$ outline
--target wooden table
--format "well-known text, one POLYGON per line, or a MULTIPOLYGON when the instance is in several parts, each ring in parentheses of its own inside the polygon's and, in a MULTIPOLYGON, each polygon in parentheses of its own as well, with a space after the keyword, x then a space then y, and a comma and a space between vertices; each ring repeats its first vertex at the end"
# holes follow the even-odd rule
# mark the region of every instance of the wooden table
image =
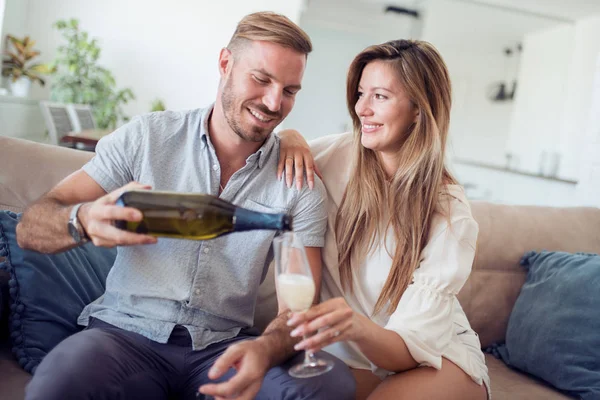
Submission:
POLYGON ((82 150, 90 151, 94 151, 97 143, 101 138, 107 135, 112 132, 109 130, 96 129, 92 130, 83 130, 79 132, 71 132, 61 138, 60 144, 69 147, 76 148, 82 150))

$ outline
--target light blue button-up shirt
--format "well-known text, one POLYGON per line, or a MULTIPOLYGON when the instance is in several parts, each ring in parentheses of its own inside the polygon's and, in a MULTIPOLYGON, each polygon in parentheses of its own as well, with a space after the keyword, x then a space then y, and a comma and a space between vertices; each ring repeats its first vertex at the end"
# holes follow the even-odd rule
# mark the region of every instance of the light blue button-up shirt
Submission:
MULTIPOLYGON (((252 327, 258 289, 273 258, 271 246, 275 231, 262 230, 234 233, 206 241, 160 238, 156 244, 119 247, 115 263, 108 276, 104 295, 84 309, 78 321, 82 325, 87 325, 90 316, 127 330, 135 332, 160 343, 166 343, 175 325, 183 325, 190 331, 194 349, 201 349, 213 343, 236 336, 242 328, 252 327)), ((135 119, 100 141, 96 148, 96 156, 82 168, 106 191, 110 192, 134 180, 160 190, 218 194, 221 168, 208 133, 208 117, 213 110, 209 108, 189 111, 153 113, 135 119)), ((305 184, 301 190, 287 188, 284 180, 277 180, 276 171, 279 154, 279 138, 271 134, 261 148, 247 158, 245 166, 233 174, 220 197, 242 207, 262 212, 287 213, 293 216, 293 226, 307 247, 323 247, 326 225, 325 188, 319 179, 311 192, 305 184)))

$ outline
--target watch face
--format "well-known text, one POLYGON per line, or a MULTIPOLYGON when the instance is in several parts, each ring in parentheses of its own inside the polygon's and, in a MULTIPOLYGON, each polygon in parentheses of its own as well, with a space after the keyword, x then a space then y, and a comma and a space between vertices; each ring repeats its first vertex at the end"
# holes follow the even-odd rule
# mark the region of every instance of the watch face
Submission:
POLYGON ((76 243, 79 243, 81 240, 81 238, 78 231, 76 227, 73 223, 69 222, 68 225, 68 229, 69 233, 76 243))

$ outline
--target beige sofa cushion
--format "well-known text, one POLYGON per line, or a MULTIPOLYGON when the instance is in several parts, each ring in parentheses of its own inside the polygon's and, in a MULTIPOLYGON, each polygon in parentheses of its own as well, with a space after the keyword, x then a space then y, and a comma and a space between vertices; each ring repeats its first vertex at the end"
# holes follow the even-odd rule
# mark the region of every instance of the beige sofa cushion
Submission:
POLYGON ((0 209, 6 209, 17 212, 23 211, 26 206, 48 191, 62 179, 77 169, 93 156, 93 153, 46 145, 26 140, 4 137, 0 137, 0 209))
POLYGON ((571 398, 564 395, 542 382, 534 378, 509 368, 502 361, 497 359, 490 355, 486 355, 486 363, 488 367, 491 382, 492 396, 493 400, 564 400, 571 398))
POLYGON ((471 276, 459 295, 459 299, 475 331, 479 333, 482 347, 504 340, 509 316, 525 278, 525 273, 519 262, 523 254, 530 250, 540 250, 600 253, 600 209, 579 207, 573 208, 559 208, 532 206, 515 206, 494 204, 483 202, 472 202, 472 210, 480 228, 475 262, 471 276))

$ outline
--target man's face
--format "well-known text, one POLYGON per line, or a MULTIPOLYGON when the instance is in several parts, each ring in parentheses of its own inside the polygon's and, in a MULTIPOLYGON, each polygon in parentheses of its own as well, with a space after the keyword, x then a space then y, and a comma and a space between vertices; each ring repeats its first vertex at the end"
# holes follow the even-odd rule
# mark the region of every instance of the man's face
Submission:
POLYGON ((247 141, 262 142, 272 133, 274 129, 289 113, 294 105, 296 93, 300 90, 300 86, 306 63, 306 56, 292 49, 273 43, 261 41, 252 41, 232 55, 226 50, 221 53, 220 63, 221 71, 221 98, 224 115, 231 129, 239 136, 247 141))

